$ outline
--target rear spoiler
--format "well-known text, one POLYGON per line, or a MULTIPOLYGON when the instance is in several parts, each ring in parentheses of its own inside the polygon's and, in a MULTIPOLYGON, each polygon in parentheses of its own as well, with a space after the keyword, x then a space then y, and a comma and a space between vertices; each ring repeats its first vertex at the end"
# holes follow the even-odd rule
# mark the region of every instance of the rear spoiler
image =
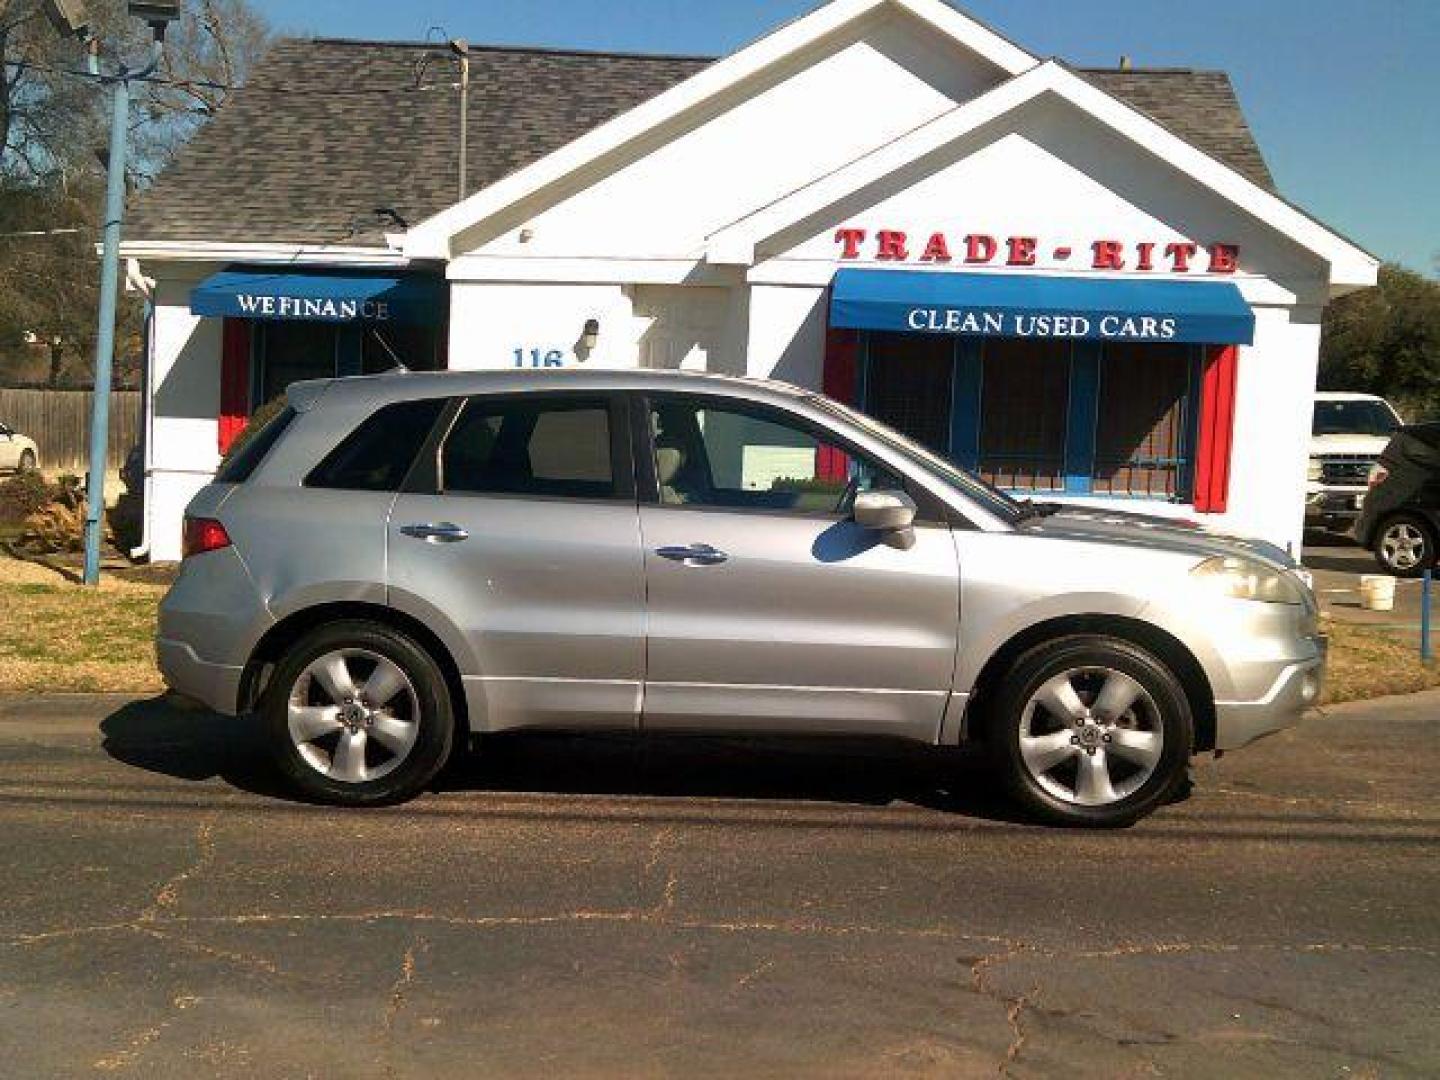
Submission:
POLYGON ((296 413, 303 414, 313 410, 320 402, 337 380, 327 379, 294 383, 286 391, 287 405, 296 413))

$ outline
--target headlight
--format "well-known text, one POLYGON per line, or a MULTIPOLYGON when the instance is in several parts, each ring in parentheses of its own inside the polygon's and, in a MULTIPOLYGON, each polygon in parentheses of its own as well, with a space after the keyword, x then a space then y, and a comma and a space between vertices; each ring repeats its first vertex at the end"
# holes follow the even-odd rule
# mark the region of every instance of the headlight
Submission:
POLYGON ((1293 575, 1250 560, 1232 556, 1214 558, 1203 563, 1192 571, 1192 577, 1200 584, 1217 595, 1228 598, 1278 604, 1303 605, 1305 601, 1302 584, 1293 575))
POLYGON ((1308 469, 1307 478, 1309 482, 1316 483, 1322 481, 1324 472, 1323 462, 1317 458, 1311 458, 1309 462, 1308 469))

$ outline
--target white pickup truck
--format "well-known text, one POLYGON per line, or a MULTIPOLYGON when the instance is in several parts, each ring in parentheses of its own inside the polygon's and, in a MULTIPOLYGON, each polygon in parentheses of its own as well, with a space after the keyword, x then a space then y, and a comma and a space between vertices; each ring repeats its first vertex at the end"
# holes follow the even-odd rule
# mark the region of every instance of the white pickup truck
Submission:
POLYGON ((1382 398, 1366 394, 1326 392, 1316 396, 1308 480, 1306 524, 1308 528, 1342 532, 1352 529, 1359 516, 1369 489, 1370 474, 1395 432, 1404 423, 1395 409, 1382 398))

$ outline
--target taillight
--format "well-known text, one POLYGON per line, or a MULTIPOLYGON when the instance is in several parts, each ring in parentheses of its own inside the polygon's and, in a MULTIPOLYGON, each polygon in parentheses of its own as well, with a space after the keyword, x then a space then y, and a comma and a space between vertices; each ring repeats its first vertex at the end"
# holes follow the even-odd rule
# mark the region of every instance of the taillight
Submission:
POLYGON ((186 518, 184 523, 183 540, 183 558, 189 558, 229 547, 232 542, 223 524, 217 520, 204 518, 186 518))
POLYGON ((1383 483, 1388 479, 1389 473, 1387 468, 1379 464, 1375 464, 1371 469, 1369 475, 1369 485, 1372 489, 1383 483))

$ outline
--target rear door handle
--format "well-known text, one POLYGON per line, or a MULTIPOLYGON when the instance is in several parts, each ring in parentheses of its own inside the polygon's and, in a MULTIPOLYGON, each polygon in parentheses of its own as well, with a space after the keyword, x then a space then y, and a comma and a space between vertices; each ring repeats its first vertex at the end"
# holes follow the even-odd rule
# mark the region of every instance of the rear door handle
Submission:
POLYGON ((399 530, 405 537, 424 541, 434 544, 450 544, 464 542, 470 538, 470 533, 459 525, 448 523, 408 525, 399 530))
POLYGON ((729 561, 730 555, 707 544, 695 544, 697 545, 665 547, 659 549, 655 552, 661 558, 694 567, 705 567, 721 565, 729 561))

